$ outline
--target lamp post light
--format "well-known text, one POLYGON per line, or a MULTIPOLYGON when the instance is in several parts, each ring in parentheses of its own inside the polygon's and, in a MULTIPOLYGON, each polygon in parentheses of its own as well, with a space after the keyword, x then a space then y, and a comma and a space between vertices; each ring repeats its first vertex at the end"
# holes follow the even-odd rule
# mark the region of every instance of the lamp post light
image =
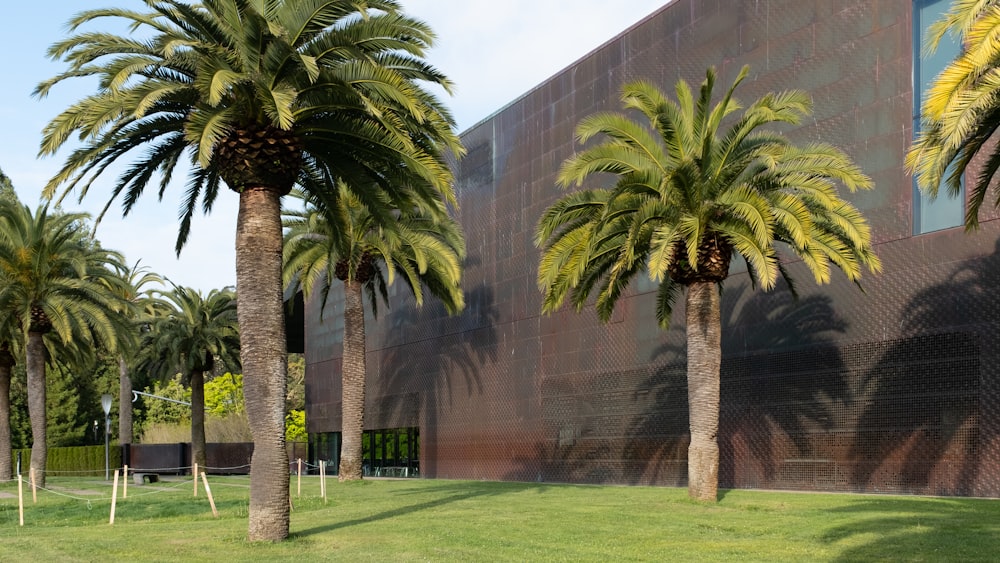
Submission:
POLYGON ((106 393, 102 395, 101 400, 102 407, 106 416, 105 433, 105 479, 110 480, 109 467, 109 445, 110 423, 110 412, 112 404, 112 395, 106 393))

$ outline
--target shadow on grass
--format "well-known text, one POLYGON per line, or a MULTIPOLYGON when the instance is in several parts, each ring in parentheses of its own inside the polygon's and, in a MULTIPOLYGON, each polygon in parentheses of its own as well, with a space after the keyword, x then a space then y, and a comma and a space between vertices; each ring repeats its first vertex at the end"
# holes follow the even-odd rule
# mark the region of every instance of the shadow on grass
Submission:
POLYGON ((973 561, 982 560, 982 553, 991 551, 983 546, 1000 546, 1000 502, 980 499, 873 499, 855 501, 848 506, 831 510, 829 515, 833 521, 845 517, 846 521, 830 528, 820 539, 831 544, 845 543, 849 545, 834 561, 923 560, 973 561))
POLYGON ((306 537, 351 527, 390 519, 408 515, 462 501, 480 497, 488 497, 516 491, 520 487, 502 486, 510 484, 490 483, 479 486, 449 486, 431 489, 422 489, 419 493, 442 494, 448 495, 427 501, 386 510, 361 518, 357 518, 314 527, 292 533, 290 537, 306 537))

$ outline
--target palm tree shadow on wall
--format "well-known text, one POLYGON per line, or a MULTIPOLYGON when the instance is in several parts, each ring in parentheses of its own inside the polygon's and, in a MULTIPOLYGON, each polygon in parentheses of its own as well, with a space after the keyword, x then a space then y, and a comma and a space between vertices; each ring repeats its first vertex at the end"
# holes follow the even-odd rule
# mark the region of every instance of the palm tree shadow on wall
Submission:
POLYGON ((467 398, 484 392, 481 373, 484 366, 497 363, 497 324, 499 317, 492 288, 481 285, 466 294, 466 308, 460 317, 448 319, 440 307, 395 307, 387 317, 391 330, 408 332, 431 326, 427 333, 438 337, 424 340, 418 338, 391 348, 382 354, 379 369, 379 388, 373 397, 412 396, 416 405, 411 413, 385 413, 386 420, 399 420, 399 426, 421 426, 421 474, 430 477, 437 476, 437 468, 428 462, 441 458, 442 445, 438 438, 441 412, 451 412, 456 405, 469 404, 460 400, 459 394, 467 398))
MULTIPOLYGON (((831 298, 820 293, 796 298, 782 285, 770 292, 758 291, 746 283, 729 285, 723 293, 722 311, 723 333, 719 435, 720 457, 720 487, 746 487, 827 488, 829 477, 821 462, 828 457, 829 437, 835 429, 836 412, 843 410, 851 399, 842 356, 832 340, 846 332, 848 324, 834 310, 831 298)), ((629 483, 683 486, 687 481, 688 412, 685 356, 683 346, 670 340, 655 350, 652 359, 661 366, 636 391, 648 397, 645 410, 631 421, 623 456, 632 469, 626 476, 629 483)))
POLYGON ((901 338, 886 343, 877 363, 865 374, 862 383, 864 407, 856 424, 857 439, 850 451, 850 458, 854 463, 852 481, 859 490, 865 491, 952 495, 976 494, 975 485, 979 469, 980 436, 993 437, 998 432, 991 426, 980 427, 980 406, 995 394, 992 382, 994 375, 991 361, 983 361, 982 355, 991 349, 996 336, 995 322, 998 313, 993 293, 1000 283, 1000 244, 1000 240, 989 256, 962 261, 943 281, 919 291, 908 300, 900 323, 901 338), (990 342, 981 350, 980 344, 990 342))
MULTIPOLYGON (((828 296, 814 295, 795 300, 784 287, 768 293, 752 291, 748 284, 731 284, 724 294, 722 314, 724 326, 720 447, 721 451, 720 483, 726 486, 763 486, 797 477, 783 473, 785 460, 813 459, 822 446, 814 437, 832 429, 832 413, 850 401, 842 362, 831 338, 846 331, 847 323, 837 315, 828 296)), ((521 466, 509 474, 509 479, 595 483, 621 483, 681 486, 687 483, 688 408, 683 326, 673 325, 650 355, 650 363, 660 366, 623 372, 574 375, 569 391, 553 395, 553 405, 542 407, 558 425, 546 428, 547 440, 537 443, 532 457, 515 460, 521 466)), ((814 468, 792 463, 794 471, 807 470, 812 480, 814 468)))

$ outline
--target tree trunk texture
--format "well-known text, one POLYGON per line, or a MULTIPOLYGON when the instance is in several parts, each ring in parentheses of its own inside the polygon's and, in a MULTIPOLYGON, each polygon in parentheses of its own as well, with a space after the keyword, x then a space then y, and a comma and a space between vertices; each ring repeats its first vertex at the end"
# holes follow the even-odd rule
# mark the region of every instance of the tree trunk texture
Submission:
POLYGON ((339 481, 362 479, 363 448, 362 441, 364 422, 366 365, 366 341, 362 284, 356 281, 345 282, 344 338, 342 362, 342 451, 339 468, 339 481))
POLYGON ((119 365, 119 445, 131 444, 133 440, 133 434, 132 430, 133 426, 132 392, 133 390, 128 367, 124 357, 120 357, 118 361, 119 365))
POLYGON ((689 497, 700 501, 717 502, 719 455, 717 439, 719 419, 721 348, 720 296, 716 284, 712 282, 694 282, 688 286, 686 298, 687 342, 687 371, 690 433, 691 437, 688 454, 689 497))
POLYGON ((254 447, 251 463, 250 495, 248 536, 251 541, 279 541, 287 538, 289 531, 289 470, 284 431, 287 367, 281 279, 282 233, 279 192, 265 187, 248 187, 241 192, 236 240, 236 258, 238 319, 241 332, 241 359, 243 364, 245 401, 254 447))
POLYGON ((45 348, 42 333, 38 332, 29 332, 27 337, 26 354, 27 394, 29 415, 32 432, 32 444, 30 460, 30 467, 34 472, 35 481, 38 486, 45 486, 47 451, 47 435, 45 348))
POLYGON ((191 396, 191 432, 192 454, 192 463, 198 465, 199 469, 206 467, 206 458, 205 414, 204 383, 204 371, 195 371, 190 374, 191 396))
POLYGON ((0 481, 9 481, 13 478, 12 463, 12 452, 10 418, 11 413, 10 406, 10 387, 12 368, 11 363, 0 360, 0 481))

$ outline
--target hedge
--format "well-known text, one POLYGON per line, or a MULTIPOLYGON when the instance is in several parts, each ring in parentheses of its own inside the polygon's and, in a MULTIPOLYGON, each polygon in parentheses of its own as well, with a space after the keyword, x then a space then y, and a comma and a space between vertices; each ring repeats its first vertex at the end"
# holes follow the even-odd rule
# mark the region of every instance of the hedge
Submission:
MULTIPOLYGON (((103 476, 105 469, 105 449, 103 445, 93 446, 61 447, 48 447, 46 474, 50 476, 62 474, 103 476)), ((16 471, 17 456, 20 452, 22 462, 21 475, 29 475, 31 448, 26 448, 12 451, 12 467, 16 471)), ((108 466, 113 469, 122 467, 122 460, 121 447, 114 446, 109 448, 108 466)))

